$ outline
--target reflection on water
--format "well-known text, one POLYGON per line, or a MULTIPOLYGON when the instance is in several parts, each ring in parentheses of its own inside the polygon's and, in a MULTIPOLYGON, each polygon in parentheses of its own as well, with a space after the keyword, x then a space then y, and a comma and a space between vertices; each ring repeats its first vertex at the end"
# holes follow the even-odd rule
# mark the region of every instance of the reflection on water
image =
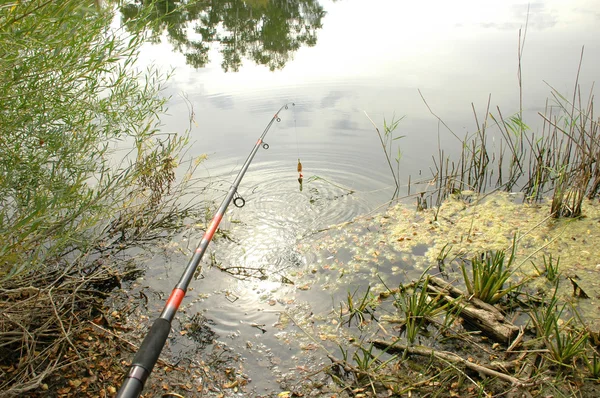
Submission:
POLYGON ((212 44, 220 44, 220 51, 223 57, 221 65, 224 71, 239 71, 244 59, 250 59, 260 65, 266 65, 271 71, 283 68, 295 52, 303 45, 314 46, 317 41, 317 32, 322 26, 321 21, 325 14, 324 10, 317 0, 282 0, 278 1, 260 0, 215 0, 209 1, 177 0, 139 1, 122 5, 120 9, 124 23, 134 21, 128 27, 139 30, 150 29, 153 34, 151 41, 160 42, 164 33, 173 50, 184 54, 187 64, 195 68, 203 68, 209 61, 209 51, 212 44))

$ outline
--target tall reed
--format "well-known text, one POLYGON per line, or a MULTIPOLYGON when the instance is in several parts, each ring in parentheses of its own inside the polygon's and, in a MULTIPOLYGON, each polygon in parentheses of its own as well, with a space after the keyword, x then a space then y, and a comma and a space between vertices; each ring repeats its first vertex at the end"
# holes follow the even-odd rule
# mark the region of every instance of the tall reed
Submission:
POLYGON ((593 86, 587 100, 583 101, 580 87, 576 85, 574 96, 570 101, 552 88, 552 101, 546 104, 545 112, 539 114, 543 124, 543 131, 537 136, 522 119, 520 113, 505 118, 499 107, 492 114, 489 99, 482 123, 473 106, 476 131, 460 139, 461 151, 458 159, 453 159, 440 149, 434 163, 434 179, 437 189, 430 193, 438 204, 450 195, 466 190, 482 193, 496 188, 509 192, 522 191, 526 201, 535 202, 552 195, 551 214, 555 217, 577 217, 581 215, 581 208, 584 198, 594 198, 600 196, 600 166, 597 161, 600 157, 600 135, 598 131, 599 118, 594 118, 593 86), (493 140, 494 146, 488 143, 493 140))

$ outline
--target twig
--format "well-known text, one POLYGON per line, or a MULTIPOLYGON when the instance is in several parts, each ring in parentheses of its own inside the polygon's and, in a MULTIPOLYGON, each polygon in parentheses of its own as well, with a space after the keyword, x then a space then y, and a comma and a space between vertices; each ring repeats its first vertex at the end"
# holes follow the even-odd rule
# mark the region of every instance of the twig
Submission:
POLYGON ((455 363, 460 363, 470 369, 489 376, 495 377, 516 386, 525 386, 527 382, 489 368, 485 366, 476 364, 465 359, 453 353, 434 350, 423 346, 415 346, 411 347, 404 345, 389 342, 382 340, 372 340, 371 343, 373 343, 376 347, 385 349, 389 352, 393 352, 398 353, 407 352, 410 354, 424 356, 432 356, 437 359, 455 363))
MULTIPOLYGON (((134 353, 138 351, 139 347, 135 344, 99 325, 98 325, 91 321, 88 321, 88 323, 99 329, 104 332, 116 338, 120 341, 126 344, 134 353)), ((184 369, 175 365, 169 363, 164 361, 159 358, 157 361, 157 363, 163 366, 166 366, 175 370, 183 371, 184 369)))
POLYGON ((460 141, 463 142, 463 140, 457 136, 449 126, 437 115, 433 112, 420 90, 419 88, 418 91, 424 103, 428 109, 431 114, 436 118, 437 118, 440 123, 445 126, 452 135, 460 141))
POLYGON ((77 348, 73 343, 70 338, 69 335, 65 329, 64 326, 63 322, 59 314, 55 304, 52 297, 52 291, 53 287, 51 287, 47 292, 49 300, 52 306, 53 311, 55 315, 64 337, 72 348, 73 348, 78 357, 81 358, 81 354, 77 348))

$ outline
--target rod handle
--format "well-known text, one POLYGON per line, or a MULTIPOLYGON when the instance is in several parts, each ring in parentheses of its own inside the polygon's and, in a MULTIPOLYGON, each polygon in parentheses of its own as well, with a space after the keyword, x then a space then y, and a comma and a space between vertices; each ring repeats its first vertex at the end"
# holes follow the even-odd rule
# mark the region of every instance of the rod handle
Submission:
POLYGON ((134 358, 128 374, 117 394, 117 398, 129 398, 133 397, 137 398, 141 393, 145 383, 158 359, 169 334, 171 326, 170 322, 163 318, 157 318, 154 322, 149 332, 144 339, 134 358))

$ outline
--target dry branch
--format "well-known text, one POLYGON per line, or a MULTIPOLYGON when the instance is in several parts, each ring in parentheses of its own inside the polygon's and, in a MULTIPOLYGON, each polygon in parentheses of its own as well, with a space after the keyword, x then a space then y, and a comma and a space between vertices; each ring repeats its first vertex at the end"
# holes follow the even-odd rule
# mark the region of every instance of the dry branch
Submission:
POLYGON ((389 353, 396 353, 400 354, 406 352, 413 355, 426 356, 453 363, 459 363, 470 369, 485 375, 498 378, 515 386, 525 386, 528 382, 500 372, 485 366, 474 363, 467 360, 454 353, 442 351, 438 351, 422 346, 413 346, 411 347, 393 342, 389 342, 382 340, 373 340, 372 342, 377 348, 385 350, 389 353))
POLYGON ((64 270, 43 274, 36 273, 13 280, 0 291, 0 363, 7 371, 0 376, 0 397, 21 396, 34 389, 38 388, 47 376, 68 363, 63 354, 71 349, 79 353, 73 338, 81 332, 83 325, 80 321, 91 318, 93 310, 101 306, 102 301, 95 293, 98 285, 114 279, 114 270, 102 267, 98 267, 85 278, 79 276, 81 269, 71 268, 66 276, 64 270))

